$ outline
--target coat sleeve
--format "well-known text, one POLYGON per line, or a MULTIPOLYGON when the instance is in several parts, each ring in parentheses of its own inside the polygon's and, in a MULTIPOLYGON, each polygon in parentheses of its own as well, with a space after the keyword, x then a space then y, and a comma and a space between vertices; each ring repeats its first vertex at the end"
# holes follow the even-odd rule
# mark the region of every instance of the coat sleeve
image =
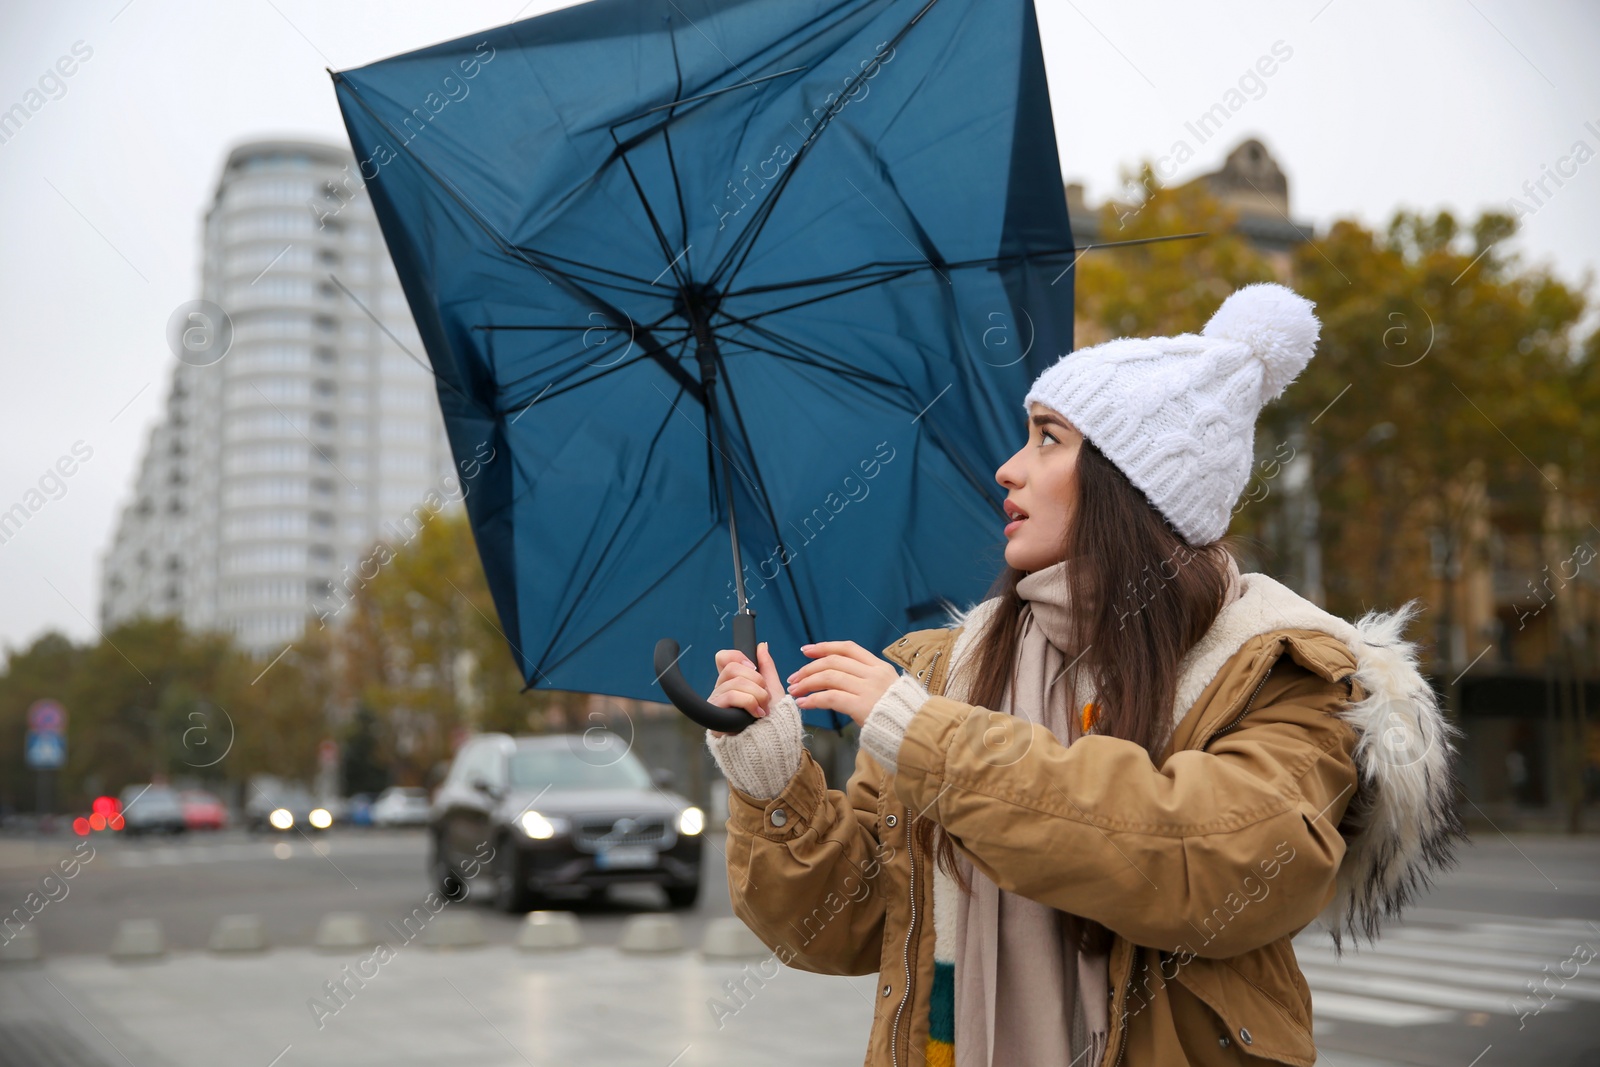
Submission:
POLYGON ((1288 935, 1309 924, 1332 898, 1345 843, 1337 827, 1357 784, 1353 729, 1334 713, 1349 699, 1345 685, 1325 680, 1283 654, 1245 719, 1200 750, 1179 750, 1158 767, 1139 744, 1092 734, 1064 747, 1045 726, 940 696, 930 698, 913 721, 900 750, 895 787, 904 803, 940 823, 961 852, 1001 888, 1101 923, 1135 944, 1212 958, 1228 958, 1288 935))
POLYGON ((879 971, 889 883, 888 865, 896 850, 878 838, 879 793, 885 772, 863 749, 858 751, 854 770, 843 791, 827 788, 823 770, 808 750, 803 750, 800 768, 776 798, 761 801, 730 784, 727 848, 728 885, 734 913, 786 964, 802 970, 839 975, 865 975, 879 971))

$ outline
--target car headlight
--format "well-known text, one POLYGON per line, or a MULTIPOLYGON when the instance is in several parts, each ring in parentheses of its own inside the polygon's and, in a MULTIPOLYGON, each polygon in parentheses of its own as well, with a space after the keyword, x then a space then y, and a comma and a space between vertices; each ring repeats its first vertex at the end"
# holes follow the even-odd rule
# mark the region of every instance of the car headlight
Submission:
POLYGON ((319 829, 328 829, 332 824, 333 820, 330 812, 324 808, 314 808, 309 814, 308 820, 313 827, 319 829))
POLYGON ((676 825, 679 833, 688 836, 696 835, 702 832, 705 826, 705 814, 702 809, 691 805, 679 812, 677 816, 676 825))
POLYGON ((569 827, 569 819, 557 816, 545 816, 538 812, 530 810, 522 813, 518 820, 520 827, 531 838, 541 840, 549 839, 557 834, 566 832, 569 827))
POLYGON ((271 826, 279 830, 289 830, 293 825, 294 819, 292 813, 284 808, 276 808, 270 814, 268 820, 271 826))

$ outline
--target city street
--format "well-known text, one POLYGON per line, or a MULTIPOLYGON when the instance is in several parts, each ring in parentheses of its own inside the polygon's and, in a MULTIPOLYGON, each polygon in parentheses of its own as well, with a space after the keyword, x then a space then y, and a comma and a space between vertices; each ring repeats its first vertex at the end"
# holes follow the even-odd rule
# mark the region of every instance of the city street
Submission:
MULTIPOLYGON (((568 952, 527 953, 512 948, 520 920, 466 904, 485 927, 487 946, 453 951, 408 946, 333 1017, 318 1019, 307 1003, 365 953, 313 950, 316 923, 328 912, 364 912, 376 925, 408 915, 429 891, 422 834, 338 832, 316 841, 231 834, 130 842, 97 835, 94 855, 35 918, 44 962, 0 968, 0 1064, 146 1065, 435 1063, 453 1057, 480 1063, 749 1063, 842 1063, 859 1059, 873 1010, 871 978, 820 976, 779 968, 775 960, 706 961, 698 951, 707 921, 730 914, 719 833, 708 840, 704 890, 698 907, 681 913, 685 951, 645 955, 619 953, 616 939, 629 916, 666 910, 666 901, 651 886, 614 891, 608 900, 574 904, 586 945, 568 952), (106 956, 119 920, 156 918, 166 934, 168 957, 146 963, 114 963, 106 956), (260 914, 271 946, 267 953, 226 957, 206 952, 207 938, 219 916, 260 914), (736 1000, 723 983, 737 977, 756 995, 736 1000), (761 976, 783 995, 763 998, 761 976)), ((1313 992, 1322 1062, 1333 1067, 1592 1064, 1600 1053, 1594 1006, 1600 999, 1600 838, 1480 835, 1456 871, 1375 948, 1336 959, 1322 939, 1302 934, 1296 949, 1313 992)), ((18 905, 75 842, 0 841, 0 894, 18 905)))

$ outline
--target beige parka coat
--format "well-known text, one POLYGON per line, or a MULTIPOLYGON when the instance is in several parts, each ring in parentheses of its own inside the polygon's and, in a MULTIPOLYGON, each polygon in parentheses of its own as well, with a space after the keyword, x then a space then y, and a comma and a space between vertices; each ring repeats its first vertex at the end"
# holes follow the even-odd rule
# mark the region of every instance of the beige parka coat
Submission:
POLYGON ((953 615, 949 625, 909 633, 882 651, 931 693, 906 733, 893 774, 863 749, 844 790, 830 789, 809 751, 779 797, 761 801, 729 784, 728 881, 734 912, 788 966, 828 975, 880 974, 865 1067, 923 1067, 934 961, 930 856, 915 847, 911 829, 917 816, 942 824, 960 852, 1002 888, 1096 921, 1114 933, 1109 965, 1110 1034, 1103 1067, 1279 1063, 1313 1067, 1312 997, 1296 961, 1290 938, 1315 921, 1332 934, 1370 937, 1444 865, 1461 830, 1455 807, 1453 732, 1403 635, 1415 602, 1391 614, 1370 612, 1354 625, 1328 613, 1264 574, 1248 573, 1242 591, 1183 660, 1170 735, 1158 761, 1132 742, 1090 734, 1065 747, 1046 729, 948 696, 950 672, 998 599, 953 615))

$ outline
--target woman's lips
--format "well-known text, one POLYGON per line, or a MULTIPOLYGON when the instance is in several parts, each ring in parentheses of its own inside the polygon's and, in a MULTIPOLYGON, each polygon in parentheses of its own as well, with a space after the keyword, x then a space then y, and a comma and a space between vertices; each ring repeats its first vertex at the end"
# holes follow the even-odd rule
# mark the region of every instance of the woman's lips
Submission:
POLYGON ((1010 537, 1026 520, 1026 516, 1015 520, 1007 524, 1004 529, 1004 534, 1010 537))

